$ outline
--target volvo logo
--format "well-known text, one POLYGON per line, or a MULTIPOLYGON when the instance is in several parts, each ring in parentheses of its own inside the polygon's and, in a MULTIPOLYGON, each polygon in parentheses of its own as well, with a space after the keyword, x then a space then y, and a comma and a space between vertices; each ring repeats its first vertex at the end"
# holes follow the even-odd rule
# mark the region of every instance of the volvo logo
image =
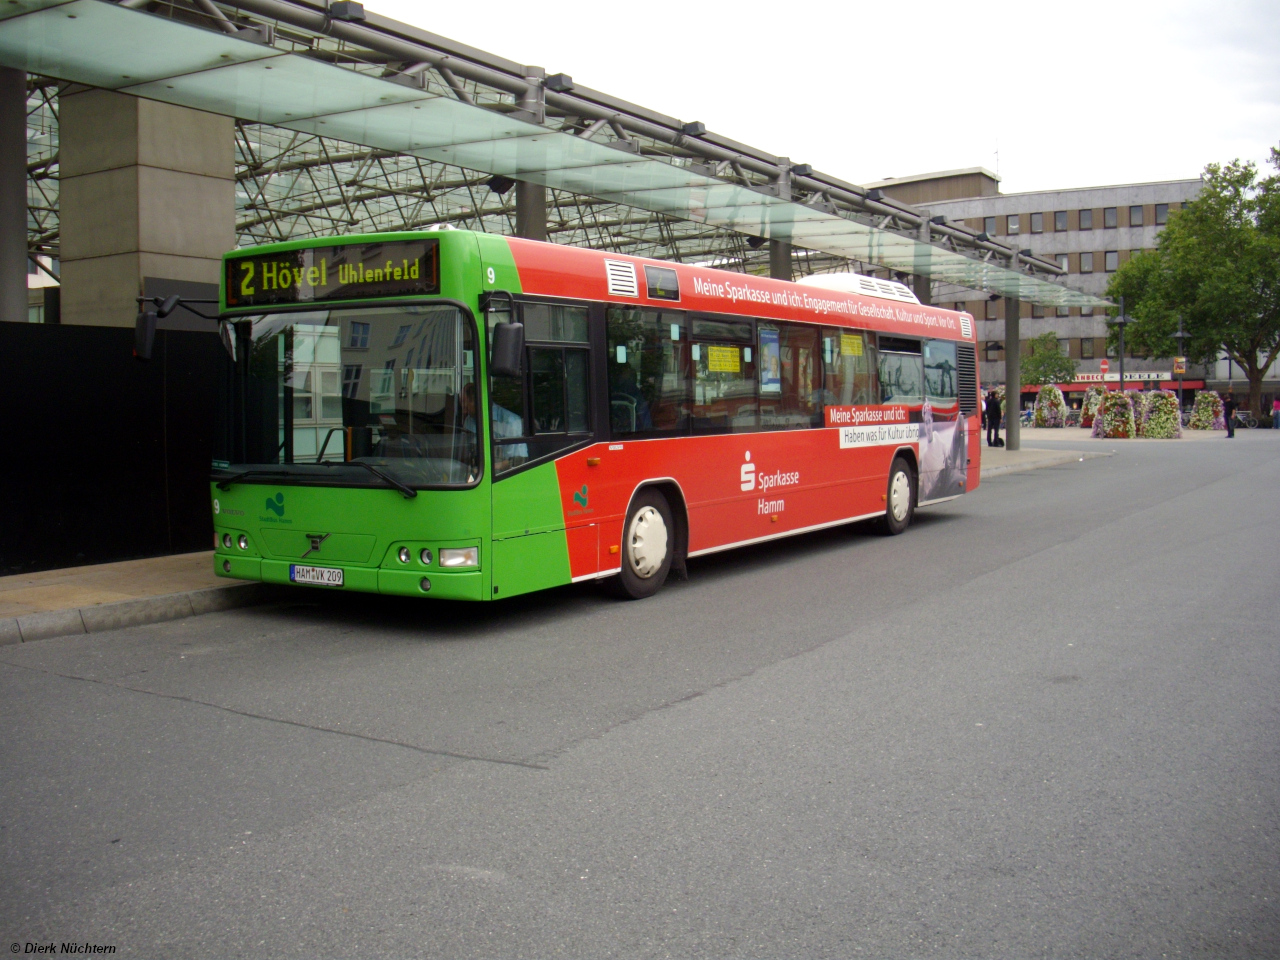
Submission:
POLYGON ((330 536, 329 532, 324 534, 305 534, 311 546, 300 556, 303 558, 314 552, 319 552, 322 543, 330 536))

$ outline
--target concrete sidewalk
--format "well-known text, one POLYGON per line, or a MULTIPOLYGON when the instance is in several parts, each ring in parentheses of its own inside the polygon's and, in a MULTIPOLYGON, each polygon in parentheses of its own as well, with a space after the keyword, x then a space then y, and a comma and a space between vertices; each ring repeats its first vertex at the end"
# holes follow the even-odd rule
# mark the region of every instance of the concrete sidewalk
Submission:
POLYGON ((95 632, 181 618, 258 602, 267 593, 262 584, 228 580, 214 575, 212 551, 0 577, 0 646, 57 636, 95 632))
MULTIPOLYGON (((21 643, 57 636, 91 633, 176 619, 256 603, 278 593, 278 589, 264 584, 228 580, 214 575, 212 550, 195 553, 0 577, 0 645, 21 643)), ((1000 448, 983 448, 982 478, 1046 467, 1110 454, 1104 451, 1023 449, 1013 452, 1000 448)), ((1061 440, 1065 431, 1037 431, 1061 440)))

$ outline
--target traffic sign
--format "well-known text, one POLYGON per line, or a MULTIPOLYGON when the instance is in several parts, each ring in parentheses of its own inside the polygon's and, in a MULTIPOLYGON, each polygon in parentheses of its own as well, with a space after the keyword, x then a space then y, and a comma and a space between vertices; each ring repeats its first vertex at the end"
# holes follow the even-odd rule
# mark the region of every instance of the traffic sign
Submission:
POLYGON ((1100 365, 1100 372, 1105 376, 1109 371, 1109 361, 1106 359, 1102 359, 1100 365))

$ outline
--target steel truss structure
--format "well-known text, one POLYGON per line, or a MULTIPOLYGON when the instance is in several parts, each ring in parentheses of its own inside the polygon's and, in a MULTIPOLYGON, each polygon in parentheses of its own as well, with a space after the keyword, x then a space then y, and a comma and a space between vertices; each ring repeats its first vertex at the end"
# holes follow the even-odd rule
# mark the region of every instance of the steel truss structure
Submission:
MULTIPOLYGON (((236 232, 240 246, 325 235, 418 229, 440 224, 506 235, 515 233, 514 191, 487 174, 261 124, 236 121, 236 232)), ((556 242, 659 259, 706 263, 725 269, 761 274, 769 272, 768 247, 745 235, 581 195, 549 191, 547 237, 556 242)), ((28 83, 28 245, 31 253, 59 258, 57 94, 67 84, 34 76, 28 83)), ((797 247, 792 258, 797 275, 844 270, 873 273, 876 267, 797 247)))
MULTIPOLYGON (((533 124, 641 158, 655 159, 703 178, 802 204, 807 208, 1033 278, 1056 281, 1063 268, 959 225, 947 223, 885 196, 708 132, 702 124, 683 122, 575 85, 570 77, 520 65, 364 11, 358 2, 331 0, 321 5, 294 0, 122 0, 119 5, 225 34, 533 124)), ((439 224, 506 234, 515 233, 515 181, 507 177, 265 123, 236 120, 236 231, 241 245, 322 235, 419 228, 439 224)), ((767 274, 771 257, 767 241, 759 235, 654 210, 567 190, 547 189, 547 234, 555 242, 767 274)), ((33 75, 29 83, 29 246, 33 251, 57 256, 57 94, 67 83, 33 75)), ((796 245, 792 261, 795 274, 844 270, 903 275, 901 265, 857 261, 796 245)), ((964 299, 959 286, 934 289, 934 299, 964 299)))

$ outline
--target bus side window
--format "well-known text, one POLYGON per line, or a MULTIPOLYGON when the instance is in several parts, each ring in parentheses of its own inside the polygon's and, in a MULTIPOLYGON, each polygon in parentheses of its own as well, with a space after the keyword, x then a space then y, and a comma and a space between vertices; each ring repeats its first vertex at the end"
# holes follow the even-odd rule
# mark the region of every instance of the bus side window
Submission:
POLYGON ((912 404, 917 405, 923 403, 924 375, 922 349, 919 341, 881 336, 878 362, 882 403, 912 404))
POLYGON ((824 375, 822 393, 824 404, 842 406, 875 404, 879 402, 875 383, 876 365, 874 361, 874 346, 868 342, 868 335, 860 331, 826 328, 823 332, 822 354, 824 375))
POLYGON ((931 404, 941 407, 953 406, 957 398, 956 372, 957 368, 957 347, 955 342, 939 340, 928 340, 924 346, 924 370, 926 394, 931 404))
POLYGON ((613 436, 685 434, 689 427, 689 330, 685 314, 680 311, 609 306, 606 314, 608 383, 610 420, 613 436))
POLYGON ((770 323, 760 322, 759 333, 761 362, 760 399, 761 430, 805 429, 821 425, 823 417, 822 365, 819 356, 819 330, 812 326, 782 322, 770 323))

